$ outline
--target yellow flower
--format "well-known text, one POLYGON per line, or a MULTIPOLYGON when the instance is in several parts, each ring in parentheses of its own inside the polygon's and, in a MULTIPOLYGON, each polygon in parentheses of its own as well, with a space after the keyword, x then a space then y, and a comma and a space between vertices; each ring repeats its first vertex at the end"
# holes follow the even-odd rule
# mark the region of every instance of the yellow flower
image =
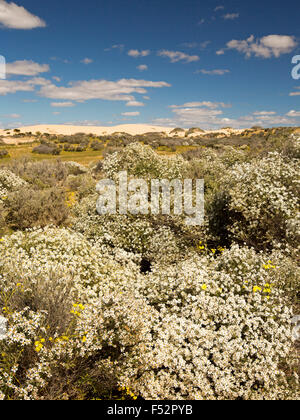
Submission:
POLYGON ((262 291, 262 288, 258 286, 254 286, 253 288, 253 292, 255 293, 259 291, 262 291))
POLYGON ((87 341, 87 337, 85 335, 82 339, 82 343, 85 343, 87 341))
POLYGON ((207 286, 208 285, 204 284, 201 286, 202 290, 205 290, 203 291, 207 290, 207 286))
POLYGON ((276 266, 272 264, 272 263, 269 259, 268 264, 264 264, 263 267, 264 268, 267 270, 274 269, 276 268, 276 266))

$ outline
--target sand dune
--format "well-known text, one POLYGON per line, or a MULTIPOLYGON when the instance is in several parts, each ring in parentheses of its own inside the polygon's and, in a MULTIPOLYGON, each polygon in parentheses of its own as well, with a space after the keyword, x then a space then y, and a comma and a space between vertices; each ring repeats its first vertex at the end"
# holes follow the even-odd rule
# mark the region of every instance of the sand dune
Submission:
MULTIPOLYGON (((40 125, 21 127, 18 129, 23 133, 29 132, 36 133, 36 132, 47 133, 57 135, 57 134, 68 135, 79 133, 79 132, 88 134, 91 133, 96 135, 111 134, 117 132, 125 132, 132 135, 142 134, 150 132, 165 132, 168 134, 174 128, 170 127, 155 126, 144 124, 129 124, 125 125, 121 125, 108 127, 94 126, 86 126, 64 125, 40 125)), ((0 129, 0 135, 5 135, 4 131, 0 129)))
MULTIPOLYGON (((109 135, 115 133, 127 133, 132 135, 136 135, 154 132, 163 132, 168 136, 172 137, 181 133, 174 133, 170 134, 174 127, 159 126, 144 124, 128 124, 113 126, 80 126, 63 124, 59 125, 44 124, 42 125, 26 126, 18 128, 22 133, 30 132, 34 134, 38 132, 56 135, 72 135, 77 133, 81 133, 99 135, 109 135)), ((243 132, 243 129, 226 129, 213 130, 203 130, 203 134, 217 133, 221 135, 229 136, 235 134, 239 134, 243 132)), ((188 135, 188 137, 194 137, 199 135, 198 131, 188 135)), ((3 130, 0 130, 0 136, 7 136, 7 132, 3 130)), ((188 129, 186 129, 180 134, 184 137, 187 133, 188 129)), ((11 129, 9 134, 13 134, 13 129, 11 129)))

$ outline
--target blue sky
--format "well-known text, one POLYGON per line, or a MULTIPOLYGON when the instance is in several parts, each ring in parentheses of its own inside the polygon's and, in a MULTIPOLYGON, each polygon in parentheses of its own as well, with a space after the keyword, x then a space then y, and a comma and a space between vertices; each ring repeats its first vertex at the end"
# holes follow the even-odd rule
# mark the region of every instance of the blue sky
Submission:
POLYGON ((137 123, 187 127, 198 126, 206 129, 230 126, 241 128, 259 124, 265 126, 300 125, 300 82, 292 78, 292 58, 300 54, 299 14, 300 10, 299 2, 289 0, 253 1, 139 0, 43 0, 17 0, 13 2, 0 0, 0 54, 6 58, 6 79, 0 80, 0 128, 39 124, 62 124, 109 125, 137 123))

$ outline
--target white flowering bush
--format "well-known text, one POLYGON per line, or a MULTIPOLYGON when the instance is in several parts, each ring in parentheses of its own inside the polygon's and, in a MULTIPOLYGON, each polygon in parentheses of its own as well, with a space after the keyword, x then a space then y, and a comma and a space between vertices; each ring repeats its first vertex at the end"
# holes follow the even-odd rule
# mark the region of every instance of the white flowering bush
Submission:
POLYGON ((124 149, 107 156, 103 163, 103 171, 108 178, 113 179, 122 171, 127 171, 129 175, 132 175, 136 177, 148 179, 172 179, 181 178, 184 165, 184 161, 181 156, 172 157, 172 158, 161 156, 154 152, 150 146, 144 146, 139 143, 132 143, 124 149))
MULTIPOLYGON (((0 380, 1 392, 14 398, 41 399, 49 386, 52 390, 59 374, 58 363, 65 375, 69 364, 85 366, 90 357, 109 383, 119 389, 130 389, 131 395, 149 399, 226 399, 289 398, 294 395, 287 384, 284 372, 279 369, 281 359, 291 364, 290 355, 292 351, 291 330, 292 311, 280 282, 273 262, 266 256, 245 248, 234 247, 216 258, 209 255, 190 254, 185 261, 169 265, 156 264, 148 275, 141 275, 136 257, 116 249, 114 255, 101 243, 87 241, 82 235, 63 229, 49 229, 14 234, 0 242, 1 305, 8 320, 8 338, 0 343, 1 354, 12 354, 16 351, 29 355, 31 362, 21 386, 16 384, 20 374, 22 358, 17 360, 0 380), (54 317, 53 308, 61 307, 62 315, 54 317), (46 290, 56 290, 54 298, 45 296, 46 290), (60 273, 54 288, 53 272, 60 273), (58 301, 61 293, 67 298, 58 301), (20 328, 24 317, 24 329, 20 328), (29 306, 20 310, 25 303, 29 306)), ((1 363, 11 363, 4 358, 1 363)))
POLYGON ((88 168, 76 162, 70 161, 68 161, 64 163, 67 168, 70 175, 76 175, 85 174, 89 172, 88 168))
POLYGON ((122 215, 118 214, 114 215, 99 215, 96 210, 96 206, 97 196, 93 195, 82 200, 74 210, 76 216, 73 220, 72 229, 83 234, 88 238, 99 240, 104 243, 109 247, 116 248, 121 248, 129 252, 139 255, 152 261, 156 261, 162 258, 165 262, 170 261, 175 261, 181 258, 182 252, 187 251, 188 245, 183 237, 174 232, 174 228, 189 230, 180 219, 170 218, 170 221, 177 223, 173 229, 156 218, 142 216, 122 215), (164 253, 159 253, 163 247, 164 253))
MULTIPOLYGON (((18 163, 11 167, 27 179, 37 172, 41 188, 65 187, 69 195, 66 200, 73 215, 67 227, 48 226, 7 232, 0 240, 0 399, 15 400, 100 399, 243 400, 278 400, 299 399, 299 364, 295 342, 298 336, 299 294, 300 268, 296 256, 299 243, 299 162, 286 151, 252 159, 242 151, 228 148, 221 153, 203 149, 203 155, 190 162, 158 156, 148 147, 136 143, 104 159, 102 176, 115 178, 120 171, 127 170, 130 176, 150 178, 178 178, 193 174, 208 179, 209 185, 206 191, 208 218, 204 226, 198 229, 185 226, 182 217, 99 215, 96 210, 95 178, 76 165, 56 164, 47 168, 47 173, 56 167, 54 177, 48 182, 41 172, 41 165, 18 163), (225 238, 226 244, 216 242, 225 238)), ((0 190, 7 194, 28 188, 24 180, 6 169, 0 169, 0 190)))
POLYGON ((9 170, 0 168, 0 202, 5 199, 9 191, 10 192, 15 191, 22 188, 26 186, 27 184, 23 179, 17 176, 12 172, 9 170))
MULTIPOLYGON (((300 169, 298 159, 288 159, 277 153, 272 153, 262 159, 255 159, 249 163, 238 164, 225 174, 223 190, 225 204, 223 210, 229 212, 228 229, 233 239, 261 249, 272 247, 280 243, 298 247, 297 241, 293 241, 295 226, 299 217, 299 181, 300 169)), ((215 217, 219 217, 218 212, 215 217)))

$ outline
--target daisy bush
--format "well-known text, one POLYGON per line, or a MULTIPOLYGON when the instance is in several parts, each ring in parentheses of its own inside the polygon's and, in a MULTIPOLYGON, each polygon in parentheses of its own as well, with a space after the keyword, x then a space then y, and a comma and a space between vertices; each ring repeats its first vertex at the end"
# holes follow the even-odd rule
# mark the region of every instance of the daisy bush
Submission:
POLYGON ((10 192, 15 191, 22 188, 26 186, 27 184, 23 179, 19 177, 9 170, 5 169, 0 169, 0 202, 5 199, 9 191, 10 192))
POLYGON ((129 175, 132 175, 136 177, 150 179, 174 179, 182 177, 182 171, 184 167, 184 161, 181 156, 171 157, 160 156, 149 146, 144 146, 139 143, 134 143, 120 151, 108 156, 103 163, 103 171, 108 178, 113 179, 122 171, 127 171, 129 175))
POLYGON ((299 243, 296 239, 299 220, 299 159, 288 158, 278 153, 271 153, 262 159, 254 159, 250 162, 235 165, 231 170, 227 171, 223 181, 223 187, 219 195, 223 196, 223 207, 219 208, 216 200, 215 206, 216 214, 212 217, 220 218, 219 210, 227 214, 228 231, 232 239, 262 249, 273 247, 279 244, 298 247, 299 243))
MULTIPOLYGON (((100 216, 96 211, 95 173, 76 164, 55 164, 57 184, 69 193, 68 201, 72 216, 65 227, 49 226, 12 230, 0 239, 0 399, 27 400, 87 399, 256 400, 278 400, 299 399, 298 365, 292 320, 299 312, 299 263, 296 257, 299 244, 299 167, 297 159, 286 149, 259 157, 251 157, 246 149, 227 148, 216 151, 203 150, 192 160, 159 156, 150 147, 134 143, 105 158, 98 178, 116 177, 119 171, 126 170, 133 177, 172 179, 194 174, 208 179, 209 185, 206 191, 208 213, 203 227, 186 227, 181 217, 113 215, 100 216)), ((27 188, 25 178, 29 179, 28 167, 18 163, 11 167, 15 172, 0 168, 0 196, 27 188)), ((39 172, 40 166, 33 165, 30 170, 39 172)))

